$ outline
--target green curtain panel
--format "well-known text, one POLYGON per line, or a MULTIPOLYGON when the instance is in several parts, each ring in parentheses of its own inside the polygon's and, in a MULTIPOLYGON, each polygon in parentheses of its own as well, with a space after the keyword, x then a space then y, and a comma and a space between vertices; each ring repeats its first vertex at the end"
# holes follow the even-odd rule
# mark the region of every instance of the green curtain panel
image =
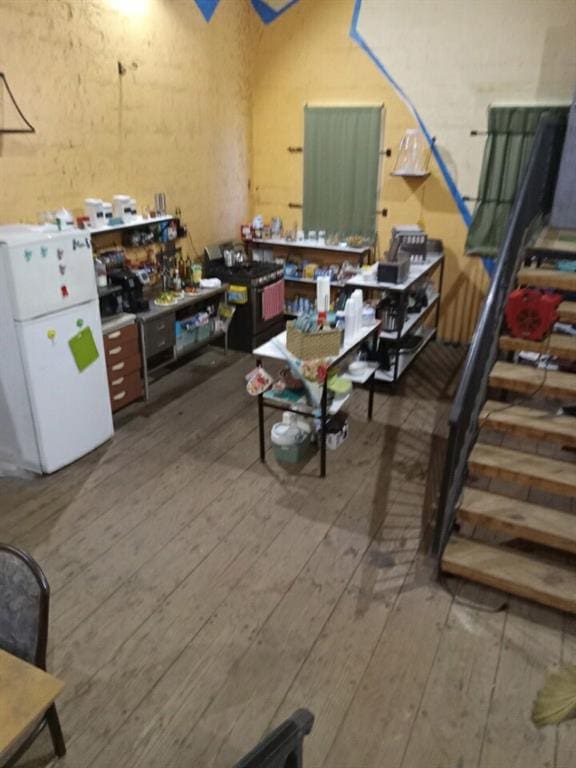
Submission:
POLYGON ((326 231, 327 235, 337 233, 341 236, 359 235, 374 238, 376 229, 376 214, 382 111, 382 107, 305 107, 303 225, 305 230, 326 231))
POLYGON ((568 107, 531 106, 529 107, 490 107, 488 115, 488 135, 485 146, 476 205, 466 241, 466 252, 470 255, 493 257, 497 256, 517 188, 530 153, 535 133, 540 117, 547 112, 566 115, 568 107))

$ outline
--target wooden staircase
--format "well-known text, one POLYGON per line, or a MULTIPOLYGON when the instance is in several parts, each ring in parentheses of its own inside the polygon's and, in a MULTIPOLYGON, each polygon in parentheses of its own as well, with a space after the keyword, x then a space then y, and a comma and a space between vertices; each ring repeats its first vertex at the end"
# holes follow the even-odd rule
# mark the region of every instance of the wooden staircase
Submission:
MULTIPOLYGON (((507 394, 508 402, 487 399, 479 418, 480 436, 468 459, 469 483, 464 489, 457 513, 460 533, 453 533, 444 551, 441 563, 442 571, 576 614, 576 417, 557 414, 561 405, 576 405, 576 373, 540 369, 516 362, 497 361, 488 380, 491 387, 507 394), (524 500, 530 495, 537 495, 539 503, 524 500), (507 446, 521 441, 521 451, 507 446), (484 441, 488 430, 493 438, 490 442, 484 441), (483 488, 472 487, 475 479, 483 488), (543 452, 543 443, 550 448, 543 452)), ((576 337, 554 333, 542 342, 527 342, 503 334, 499 348, 511 354, 526 350, 559 357, 570 362, 576 362, 576 337)), ((576 291, 576 274, 533 268, 519 270, 517 284, 576 291)), ((576 302, 564 301, 559 308, 560 321, 576 324, 576 302)))

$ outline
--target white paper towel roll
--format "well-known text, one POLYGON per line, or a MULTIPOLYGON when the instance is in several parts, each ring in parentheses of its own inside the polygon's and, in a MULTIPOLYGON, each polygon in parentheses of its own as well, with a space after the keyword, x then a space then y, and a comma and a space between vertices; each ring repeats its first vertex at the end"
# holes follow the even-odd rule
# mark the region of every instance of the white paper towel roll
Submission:
POLYGON ((330 304, 330 276, 321 276, 316 279, 317 289, 317 298, 316 303, 318 312, 328 312, 330 304))

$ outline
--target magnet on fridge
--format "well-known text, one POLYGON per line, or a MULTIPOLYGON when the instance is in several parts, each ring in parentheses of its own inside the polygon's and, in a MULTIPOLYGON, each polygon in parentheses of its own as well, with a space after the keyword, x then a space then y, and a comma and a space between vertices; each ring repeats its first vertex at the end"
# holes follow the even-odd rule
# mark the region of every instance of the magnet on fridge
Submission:
POLYGON ((41 249, 41 256, 44 258, 46 258, 48 254, 48 249, 46 246, 42 246, 41 249))
POLYGON ((60 248, 58 248, 57 251, 57 257, 60 262, 63 258, 64 254, 64 250, 60 248))
POLYGON ((76 325, 78 328, 82 328, 84 324, 84 321, 81 319, 77 319, 76 324, 76 325))
POLYGON ((61 294, 63 298, 65 298, 69 296, 69 292, 68 291, 67 286, 63 285, 61 287, 61 294))
POLYGON ((66 266, 62 264, 59 265, 59 270, 61 275, 64 275, 66 270, 66 266))
POLYGON ((30 250, 25 250, 24 255, 25 258, 27 262, 31 262, 30 261, 32 257, 32 251, 30 250))
POLYGON ((47 338, 53 342, 56 336, 56 334, 55 330, 51 329, 47 331, 47 338))

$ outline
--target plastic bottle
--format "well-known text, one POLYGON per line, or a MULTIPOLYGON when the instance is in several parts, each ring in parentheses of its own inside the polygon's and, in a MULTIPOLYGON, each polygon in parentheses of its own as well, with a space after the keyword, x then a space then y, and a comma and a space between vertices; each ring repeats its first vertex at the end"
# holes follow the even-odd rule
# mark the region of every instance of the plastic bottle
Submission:
POLYGON ((97 257, 94 257, 94 267, 97 287, 102 288, 106 288, 108 283, 106 267, 102 260, 97 257))
POLYGON ((356 313, 355 301, 351 296, 346 302, 344 311, 345 319, 344 342, 345 344, 349 344, 353 340, 356 335, 356 321, 355 323, 356 313))

